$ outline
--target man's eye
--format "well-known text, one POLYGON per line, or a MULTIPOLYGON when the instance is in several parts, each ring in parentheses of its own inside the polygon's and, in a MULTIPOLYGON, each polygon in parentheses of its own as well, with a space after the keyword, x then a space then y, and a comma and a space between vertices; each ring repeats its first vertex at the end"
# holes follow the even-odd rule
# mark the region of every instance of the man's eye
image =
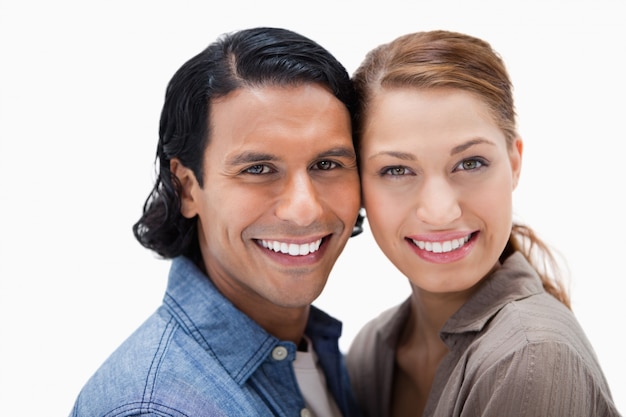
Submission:
POLYGON ((270 168, 268 166, 264 165, 255 165, 246 169, 244 172, 250 174, 258 175, 262 174, 266 174, 270 172, 270 168))
POLYGON ((315 164, 315 169, 322 170, 330 170, 336 167, 337 165, 336 163, 332 161, 324 160, 325 161, 320 161, 315 164))

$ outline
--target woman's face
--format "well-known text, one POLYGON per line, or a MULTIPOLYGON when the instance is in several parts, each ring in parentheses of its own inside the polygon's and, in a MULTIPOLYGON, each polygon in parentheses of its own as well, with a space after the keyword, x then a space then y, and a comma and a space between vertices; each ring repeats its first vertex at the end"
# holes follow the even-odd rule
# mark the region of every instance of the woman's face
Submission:
POLYGON ((379 246, 396 267, 408 277, 413 285, 428 292, 443 293, 466 291, 479 282, 495 265, 508 240, 512 224, 512 193, 518 182, 521 164, 522 142, 519 138, 509 150, 503 132, 498 128, 485 103, 476 96, 463 90, 449 88, 433 89, 405 89, 383 90, 379 91, 370 103, 361 141, 361 158, 363 202, 372 232, 379 246))

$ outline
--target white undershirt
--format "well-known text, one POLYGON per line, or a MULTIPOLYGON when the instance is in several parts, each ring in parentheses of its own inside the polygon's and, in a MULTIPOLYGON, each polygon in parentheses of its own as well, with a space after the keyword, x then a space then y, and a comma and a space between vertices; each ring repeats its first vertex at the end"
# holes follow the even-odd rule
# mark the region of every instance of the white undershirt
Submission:
POLYGON ((341 413, 332 396, 327 387, 323 371, 318 365, 317 356, 309 339, 305 337, 308 344, 308 352, 297 351, 295 360, 293 365, 297 381, 304 398, 306 406, 313 416, 318 417, 341 417, 341 413))

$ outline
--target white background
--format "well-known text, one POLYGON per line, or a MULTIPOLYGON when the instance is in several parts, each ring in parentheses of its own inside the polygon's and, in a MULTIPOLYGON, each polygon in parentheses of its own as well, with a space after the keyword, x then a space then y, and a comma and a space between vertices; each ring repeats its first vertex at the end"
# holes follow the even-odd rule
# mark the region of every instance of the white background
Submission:
MULTIPOLYGON (((67 416, 78 391, 107 355, 161 303, 169 262, 158 260, 134 240, 131 230, 152 184, 159 114, 166 84, 181 64, 225 31, 263 25, 287 27, 314 39, 333 52, 352 74, 366 51, 403 33, 436 28, 465 32, 488 40, 505 59, 515 86, 520 131, 525 141, 524 166, 514 202, 516 214, 560 250, 569 263, 574 311, 595 348, 620 410, 626 412, 626 362, 621 344, 624 339, 624 307, 626 232, 624 209, 625 29, 620 1, 406 1, 219 1, 0 1, 0 414, 10 416, 67 416)), ((406 280, 386 261, 367 232, 349 242, 317 304, 344 321, 344 351, 361 325, 379 312, 405 298, 409 290, 406 280)))

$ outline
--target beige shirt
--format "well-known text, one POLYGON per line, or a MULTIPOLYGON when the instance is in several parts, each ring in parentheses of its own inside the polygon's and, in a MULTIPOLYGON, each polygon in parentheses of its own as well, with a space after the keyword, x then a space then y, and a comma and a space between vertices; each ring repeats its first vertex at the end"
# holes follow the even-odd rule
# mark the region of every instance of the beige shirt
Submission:
MULTIPOLYGON (((487 416, 498 417, 538 416, 555 417, 611 417, 620 415, 614 405, 609 388, 592 347, 572 312, 544 291, 540 279, 520 253, 514 253, 445 324, 440 335, 450 350, 438 368, 423 416, 450 417, 460 416, 467 417, 487 416)), ((383 417, 389 414, 396 343, 410 312, 409 300, 385 312, 365 326, 354 340, 347 356, 347 365, 357 398, 366 417, 383 417)))

